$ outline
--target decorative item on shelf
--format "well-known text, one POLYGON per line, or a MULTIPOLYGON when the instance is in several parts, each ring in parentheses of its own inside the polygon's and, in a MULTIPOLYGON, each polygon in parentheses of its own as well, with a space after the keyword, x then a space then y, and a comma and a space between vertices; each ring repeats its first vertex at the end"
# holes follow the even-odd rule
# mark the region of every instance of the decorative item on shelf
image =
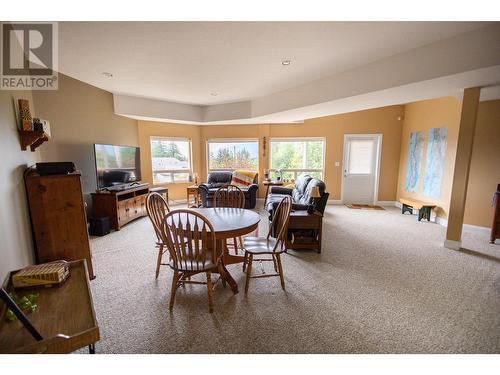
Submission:
POLYGON ((31 131, 33 130, 33 126, 32 119, 29 106, 29 101, 24 99, 20 99, 18 100, 21 130, 26 131, 31 131))
POLYGON ((317 200, 318 199, 321 197, 318 186, 313 186, 311 190, 310 197, 312 198, 312 202, 308 206, 307 212, 310 214, 314 213, 317 200))
POLYGON ((270 181, 269 173, 269 169, 265 169, 264 172, 264 181, 270 181))
POLYGON ((33 130, 35 131, 39 131, 43 132, 46 136, 49 139, 51 135, 50 130, 50 123, 46 120, 38 118, 33 118, 33 130))
POLYGON ((50 286, 63 283, 69 276, 69 268, 66 261, 61 260, 53 262, 30 266, 24 268, 12 276, 12 283, 14 288, 18 288, 40 286, 50 286))
POLYGON ((281 181, 282 177, 282 171, 281 169, 277 169, 276 172, 277 176, 276 179, 277 181, 281 181))
POLYGON ((198 186, 199 184, 199 177, 198 173, 194 173, 193 175, 193 179, 194 185, 198 186))

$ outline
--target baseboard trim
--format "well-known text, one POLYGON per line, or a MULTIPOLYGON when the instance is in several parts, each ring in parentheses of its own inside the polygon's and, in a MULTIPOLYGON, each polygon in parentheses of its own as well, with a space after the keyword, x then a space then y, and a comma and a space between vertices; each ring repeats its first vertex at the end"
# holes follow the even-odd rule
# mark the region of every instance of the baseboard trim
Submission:
POLYGON ((456 250, 460 250, 461 248, 461 241, 457 241, 451 240, 446 239, 444 243, 444 247, 448 248, 449 249, 456 250))
POLYGON ((337 200, 331 199, 329 200, 328 200, 327 204, 330 205, 340 205, 344 204, 342 202, 342 200, 337 200))
POLYGON ((447 227, 448 220, 444 218, 440 217, 436 217, 436 223, 444 227, 447 227))
POLYGON ((463 224, 463 231, 469 232, 470 233, 474 233, 486 235, 489 235, 491 231, 491 228, 486 227, 478 226, 467 224, 463 224))
POLYGON ((374 204, 376 205, 389 207, 390 206, 395 206, 396 202, 397 201, 378 201, 374 204))

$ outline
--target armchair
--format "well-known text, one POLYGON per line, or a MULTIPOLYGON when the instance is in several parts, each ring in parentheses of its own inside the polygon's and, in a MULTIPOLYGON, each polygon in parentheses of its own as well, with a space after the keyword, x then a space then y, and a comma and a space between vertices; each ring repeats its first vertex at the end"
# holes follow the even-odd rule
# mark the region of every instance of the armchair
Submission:
MULTIPOLYGON (((207 182, 199 185, 199 189, 202 201, 202 207, 214 207, 214 195, 218 189, 231 183, 233 172, 229 171, 221 171, 219 172, 212 172, 208 174, 207 182)), ((240 187, 245 196, 245 207, 243 208, 250 209, 255 208, 258 188, 258 175, 256 174, 252 184, 246 188, 240 187)))
POLYGON ((298 178, 294 189, 277 186, 272 186, 266 202, 266 208, 269 214, 270 220, 272 220, 273 213, 284 196, 292 196, 292 211, 303 211, 307 210, 309 205, 313 204, 315 211, 323 214, 330 194, 326 192, 326 186, 323 181, 313 178, 307 174, 298 178), (321 197, 314 201, 311 195, 312 187, 318 186, 321 197))

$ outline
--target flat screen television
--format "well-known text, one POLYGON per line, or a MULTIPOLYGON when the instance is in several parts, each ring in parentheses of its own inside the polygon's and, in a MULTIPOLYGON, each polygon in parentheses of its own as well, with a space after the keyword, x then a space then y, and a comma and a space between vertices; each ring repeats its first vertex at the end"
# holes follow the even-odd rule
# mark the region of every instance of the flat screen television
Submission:
POLYGON ((113 187, 125 186, 134 182, 141 181, 140 158, 140 151, 139 147, 98 144, 94 144, 94 152, 96 168, 97 184, 97 189, 103 189, 113 187))

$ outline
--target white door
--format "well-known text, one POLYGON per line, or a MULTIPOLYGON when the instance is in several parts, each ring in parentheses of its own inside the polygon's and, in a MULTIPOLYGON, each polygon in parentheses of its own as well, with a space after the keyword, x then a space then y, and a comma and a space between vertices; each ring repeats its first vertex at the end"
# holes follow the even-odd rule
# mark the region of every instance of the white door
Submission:
POLYGON ((344 156, 342 194, 342 199, 344 204, 364 204, 373 205, 376 199, 378 182, 378 169, 381 141, 381 135, 345 135, 344 144, 344 156))

